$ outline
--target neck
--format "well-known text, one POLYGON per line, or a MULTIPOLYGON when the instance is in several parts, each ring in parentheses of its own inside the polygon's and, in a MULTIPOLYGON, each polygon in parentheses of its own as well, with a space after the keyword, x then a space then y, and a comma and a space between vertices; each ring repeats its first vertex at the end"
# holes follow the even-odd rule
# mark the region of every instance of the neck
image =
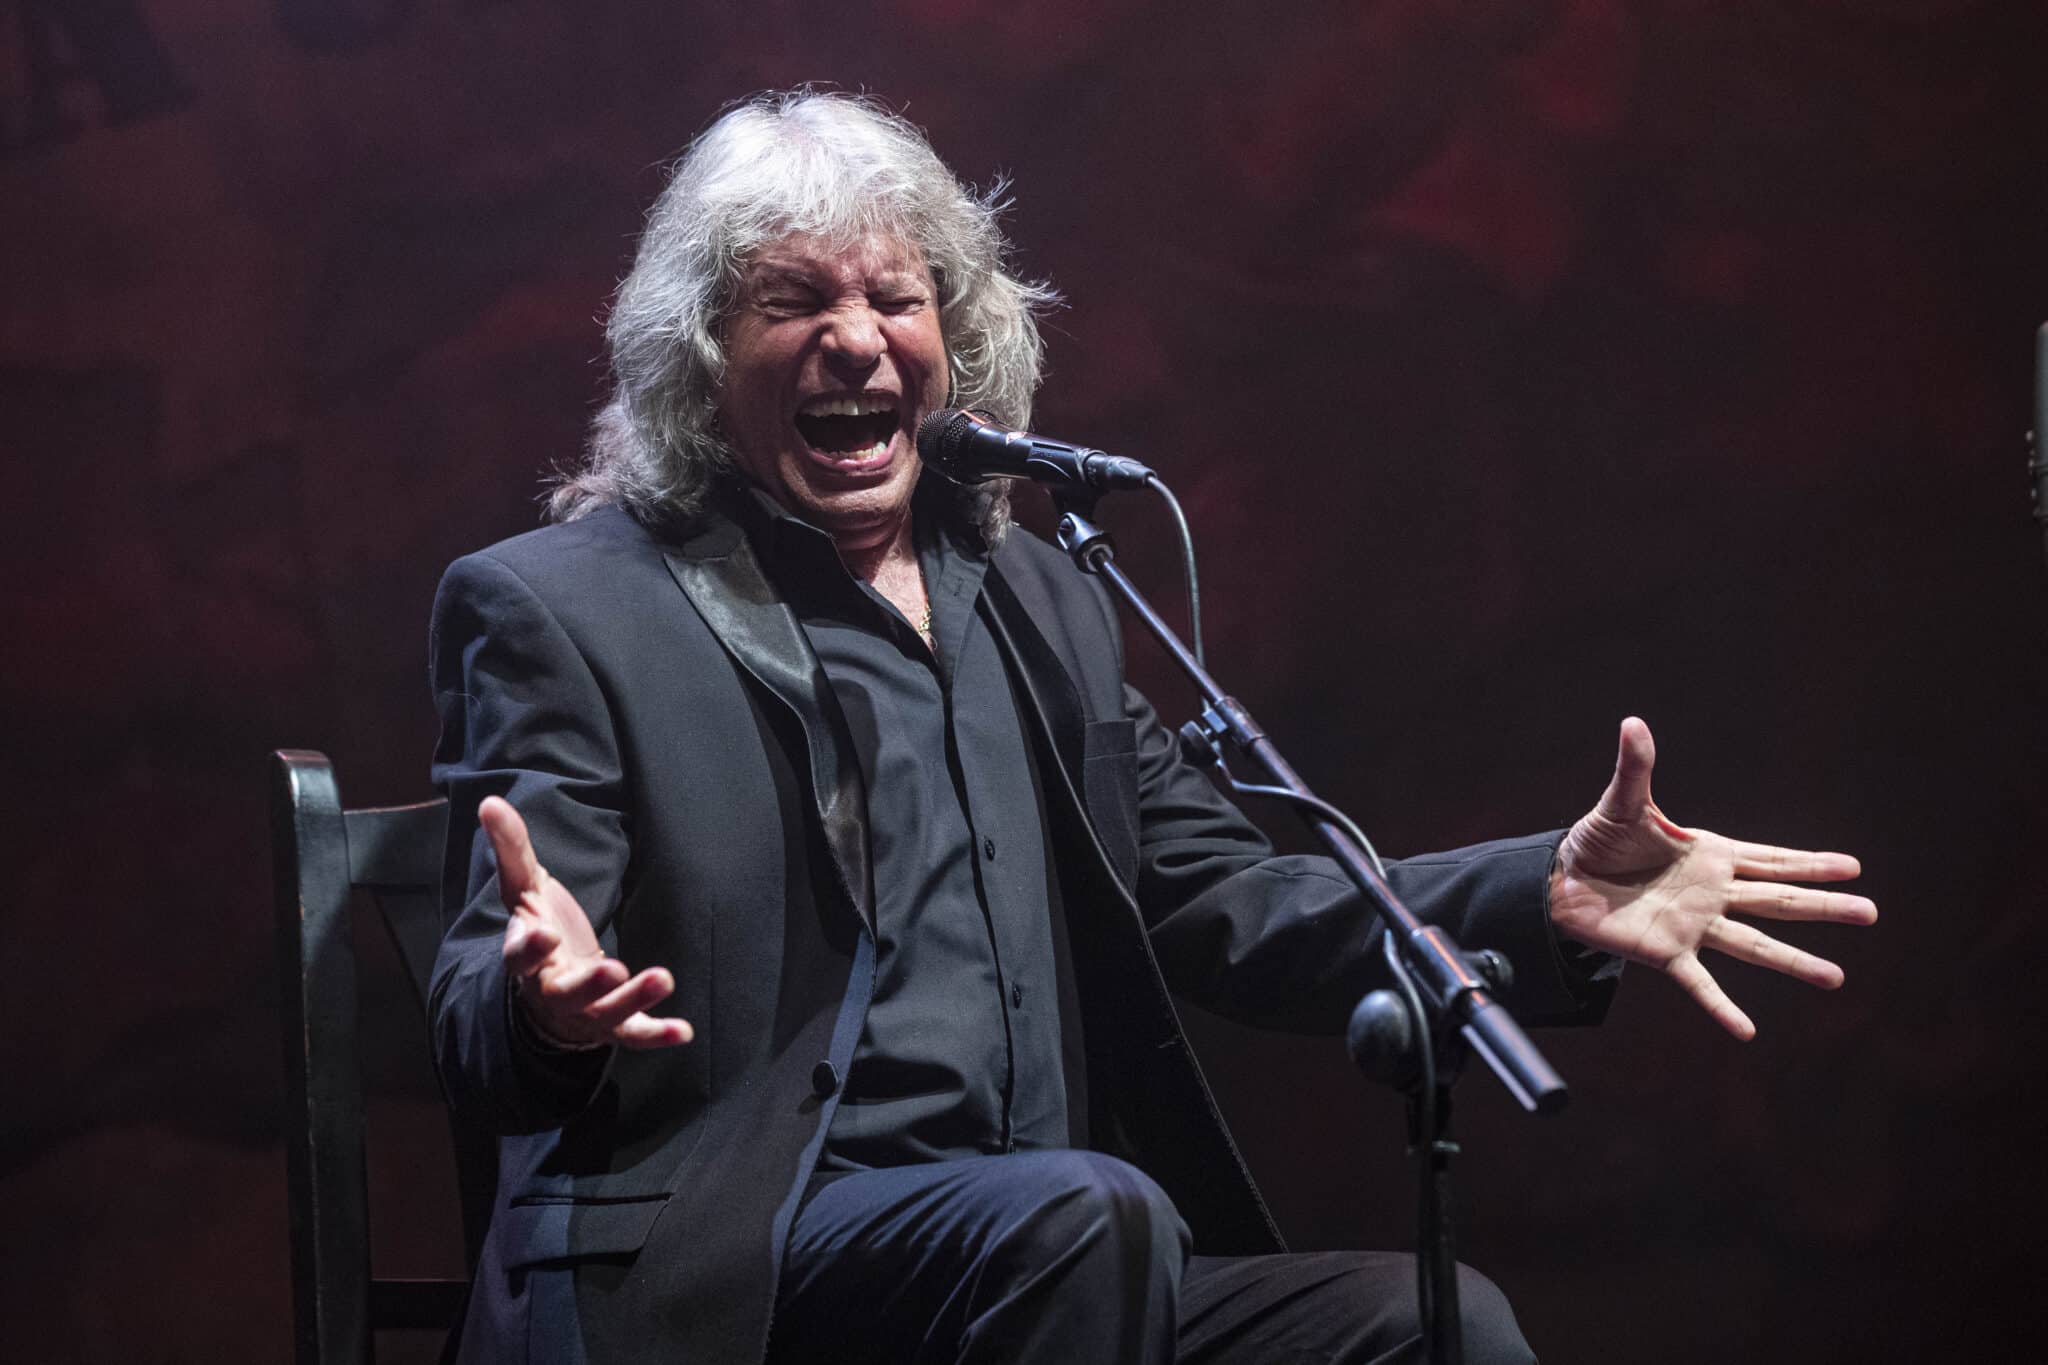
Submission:
POLYGON ((867 530, 855 535, 835 536, 834 542, 849 572, 873 584, 894 569, 916 562, 910 513, 907 507, 904 514, 892 527, 867 530))

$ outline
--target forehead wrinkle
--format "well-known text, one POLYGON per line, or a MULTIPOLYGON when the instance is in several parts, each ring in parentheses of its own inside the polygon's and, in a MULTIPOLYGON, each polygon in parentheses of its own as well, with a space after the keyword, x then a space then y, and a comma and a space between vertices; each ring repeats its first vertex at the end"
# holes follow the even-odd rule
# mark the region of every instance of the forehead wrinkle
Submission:
POLYGON ((870 234, 844 241, 798 233, 757 248, 745 268, 746 277, 753 282, 776 279, 807 283, 864 277, 888 281, 910 280, 927 281, 932 275, 922 251, 914 242, 896 236, 870 234))

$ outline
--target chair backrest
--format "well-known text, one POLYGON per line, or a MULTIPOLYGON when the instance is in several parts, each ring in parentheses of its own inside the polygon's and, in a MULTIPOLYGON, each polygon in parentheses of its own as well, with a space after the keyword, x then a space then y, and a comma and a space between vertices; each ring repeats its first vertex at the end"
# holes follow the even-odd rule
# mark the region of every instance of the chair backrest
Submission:
MULTIPOLYGON (((466 1280, 378 1280, 370 1268, 362 1054, 358 1033, 357 971, 349 918, 353 890, 369 890, 420 1006, 423 1050, 428 982, 442 929, 441 874, 447 819, 446 801, 346 811, 330 762, 316 751, 280 750, 271 755, 271 808, 288 1111, 286 1125, 296 1358, 300 1365, 361 1365, 372 1358, 372 1333, 381 1328, 455 1329, 467 1296, 466 1280)), ((468 1263, 473 1270, 489 1214, 496 1150, 488 1136, 452 1126, 468 1263)))

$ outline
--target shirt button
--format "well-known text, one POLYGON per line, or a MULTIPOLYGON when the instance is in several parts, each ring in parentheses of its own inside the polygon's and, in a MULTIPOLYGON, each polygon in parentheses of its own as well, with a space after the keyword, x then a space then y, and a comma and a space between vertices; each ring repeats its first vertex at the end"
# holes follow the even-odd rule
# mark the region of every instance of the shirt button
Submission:
POLYGON ((820 1098, 829 1097, 837 1091, 840 1085, 840 1078, 836 1068, 829 1060, 821 1060, 815 1065, 811 1074, 811 1081, 814 1092, 820 1098))
POLYGON ((1024 992, 1020 984, 1012 983, 1010 996, 1012 1007, 1021 1007, 1024 992))
POLYGON ((993 861, 996 856, 996 847, 993 838, 985 835, 981 845, 985 856, 988 860, 993 861))

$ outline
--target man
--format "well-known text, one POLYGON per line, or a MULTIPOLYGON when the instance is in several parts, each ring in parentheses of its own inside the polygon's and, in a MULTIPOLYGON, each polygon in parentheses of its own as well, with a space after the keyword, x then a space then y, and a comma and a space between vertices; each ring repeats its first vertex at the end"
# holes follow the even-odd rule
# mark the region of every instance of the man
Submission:
MULTIPOLYGON (((1024 424, 1039 370, 1033 311, 1050 296, 1007 275, 992 203, 969 197, 913 128, 864 100, 807 92, 760 98, 726 113, 693 146, 655 210, 609 324, 616 388, 584 471, 556 493, 557 525, 458 561, 437 600, 431 650, 443 726, 435 773, 452 801, 449 892, 460 909, 434 973, 433 1024, 443 1085, 459 1112, 502 1133, 499 1196, 461 1344, 466 1360, 557 1362, 1375 1360, 1415 1351, 1410 1261, 1368 1254, 1287 1256, 1188 1051, 1167 990, 1243 1020, 1329 1032, 1377 977, 1374 918, 1326 861, 1276 857, 1124 682, 1116 616, 1099 589, 1042 542, 1010 529, 1000 488, 957 489, 922 474, 911 437, 925 413, 960 404, 1024 424)), ((1671 825, 1650 801, 1651 737, 1629 720, 1611 787, 1572 831, 1400 862, 1390 878, 1411 907, 1514 963, 1509 1003, 1526 1023, 1597 1019, 1624 956, 1667 971, 1738 1037, 1754 1031, 1699 962, 1706 946, 1831 987, 1840 971, 1726 916, 1870 921, 1868 900, 1781 884, 1855 876, 1853 859, 1748 845, 1671 825)), ((1530 1358, 1499 1292, 1474 1275, 1464 1289, 1469 1360, 1530 1358)))

